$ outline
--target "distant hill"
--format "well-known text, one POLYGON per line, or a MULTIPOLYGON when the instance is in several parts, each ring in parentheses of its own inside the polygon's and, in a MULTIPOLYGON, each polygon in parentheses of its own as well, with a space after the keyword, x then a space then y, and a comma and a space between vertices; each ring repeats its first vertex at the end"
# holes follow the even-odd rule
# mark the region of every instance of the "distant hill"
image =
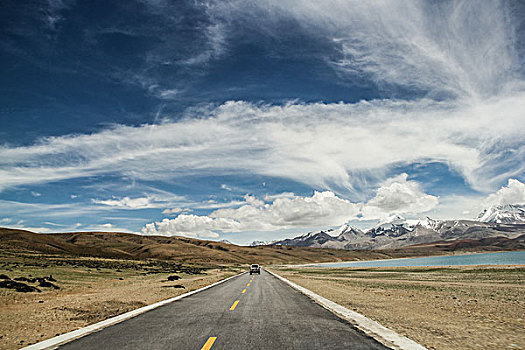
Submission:
POLYGON ((0 228, 0 252, 14 252, 88 256, 111 258, 150 259, 165 259, 183 262, 205 264, 248 264, 252 263, 269 264, 286 264, 364 259, 382 259, 391 257, 406 256, 400 252, 394 252, 390 254, 379 252, 354 252, 339 250, 274 246, 245 247, 222 242, 214 242, 182 237, 147 236, 125 233, 101 232, 87 232, 40 234, 23 230, 0 228))
MULTIPOLYGON (((372 250, 348 250, 324 248, 300 247, 279 245, 246 247, 220 242, 214 242, 182 237, 147 236, 125 233, 101 232, 86 232, 42 234, 21 230, 0 228, 0 254, 49 254, 67 256, 84 256, 108 258, 149 259, 158 259, 189 263, 210 265, 217 264, 243 264, 258 263, 263 265, 274 264, 301 264, 306 263, 380 259, 447 254, 458 251, 491 251, 525 249, 525 235, 511 239, 502 237, 464 240, 435 242, 394 249, 372 250)), ((312 234, 311 238, 319 242, 332 236, 327 234, 319 235, 312 234)), ((353 229, 340 233, 347 238, 357 234, 353 229)))

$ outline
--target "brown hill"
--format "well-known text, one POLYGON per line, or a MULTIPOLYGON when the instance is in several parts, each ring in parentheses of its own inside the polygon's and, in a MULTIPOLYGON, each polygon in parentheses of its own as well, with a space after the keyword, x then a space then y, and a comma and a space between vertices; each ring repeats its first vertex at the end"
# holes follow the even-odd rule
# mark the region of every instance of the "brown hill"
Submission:
POLYGON ((482 249, 484 251, 518 250, 522 250, 525 249, 525 234, 515 238, 499 237, 490 237, 478 239, 469 239, 446 241, 439 241, 430 243, 414 245, 406 248, 417 249, 438 249, 444 251, 469 251, 482 249))
POLYGON ((274 246, 244 247, 226 243, 201 240, 181 237, 145 236, 125 233, 87 232, 39 234, 23 230, 0 228, 0 249, 7 251, 59 254, 113 258, 146 259, 168 259, 182 262, 203 263, 233 263, 242 264, 251 263, 272 264, 320 262, 365 259, 371 259, 390 258, 391 254, 378 252, 348 251, 329 249, 274 246))

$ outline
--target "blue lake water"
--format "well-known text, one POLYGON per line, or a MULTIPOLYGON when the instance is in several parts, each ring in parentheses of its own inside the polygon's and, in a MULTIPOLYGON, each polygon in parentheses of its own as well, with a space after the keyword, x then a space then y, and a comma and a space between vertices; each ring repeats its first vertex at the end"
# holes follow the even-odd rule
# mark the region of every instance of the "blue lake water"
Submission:
POLYGON ((525 265, 525 251, 518 251, 516 252, 488 253, 484 253, 464 255, 444 256, 417 258, 390 259, 370 261, 360 261, 333 263, 312 264, 307 266, 316 267, 392 267, 415 266, 447 266, 470 265, 525 265))

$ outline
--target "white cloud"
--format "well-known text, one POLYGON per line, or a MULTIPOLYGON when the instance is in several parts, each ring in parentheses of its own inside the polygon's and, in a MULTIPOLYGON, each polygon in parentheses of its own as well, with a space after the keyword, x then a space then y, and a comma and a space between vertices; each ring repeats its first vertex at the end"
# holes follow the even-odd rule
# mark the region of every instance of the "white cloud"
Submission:
POLYGON ((218 202, 214 200, 209 200, 204 202, 198 203, 192 203, 191 206, 194 209, 213 209, 224 208, 235 207, 241 205, 245 203, 244 201, 233 200, 228 202, 218 202))
POLYGON ((378 189, 375 197, 365 203, 354 203, 339 197, 332 192, 328 191, 321 192, 315 191, 311 197, 296 196, 291 193, 284 193, 280 195, 266 196, 265 201, 272 200, 271 204, 267 203, 249 194, 245 195, 243 205, 237 208, 225 208, 216 210, 206 216, 181 214, 174 219, 163 219, 162 221, 148 224, 142 229, 142 233, 148 235, 178 235, 208 238, 217 238, 219 232, 270 231, 298 228, 310 229, 332 227, 353 220, 374 220, 383 218, 393 213, 410 214, 416 214, 433 209, 438 203, 438 198, 423 192, 417 182, 407 180, 407 174, 402 174, 394 178, 388 180, 378 189))
MULTIPOLYGON (((158 84, 155 83, 150 85, 147 88, 148 93, 162 100, 170 100, 177 99, 181 92, 181 90, 177 89, 165 89, 161 88, 158 84)), ((147 79, 143 85, 147 85, 147 79)))
POLYGON ((432 96, 440 97, 449 96, 473 98, 497 94, 515 82, 522 66, 522 61, 516 49, 520 23, 514 23, 512 5, 495 1, 451 1, 439 2, 386 0, 373 2, 358 0, 302 0, 221 0, 209 10, 214 12, 216 17, 228 21, 243 19, 252 30, 258 30, 260 34, 278 40, 283 23, 293 21, 299 30, 324 39, 339 48, 342 57, 338 57, 331 52, 322 57, 344 75, 349 74, 350 78, 360 75, 370 76, 381 85, 389 84, 420 88, 432 96))
POLYGON ((4 224, 4 223, 9 225, 3 227, 8 228, 23 230, 40 233, 48 233, 53 231, 47 227, 43 227, 29 226, 26 225, 24 220, 20 220, 13 224, 11 219, 5 218, 0 223, 4 224), (5 219, 9 219, 5 221, 4 222, 5 219))
MULTIPOLYGON (((201 51, 187 60, 187 64, 202 64, 225 53, 228 22, 241 19, 264 35, 278 39, 281 30, 280 21, 297 23, 300 30, 313 33, 340 49, 341 57, 321 57, 343 74, 359 74, 376 80, 379 86, 399 85, 410 90, 417 88, 429 98, 409 101, 379 100, 354 103, 289 103, 281 107, 230 101, 216 108, 191 108, 177 121, 137 127, 119 126, 94 134, 45 138, 34 145, 21 147, 0 146, 0 190, 11 187, 114 173, 139 179, 164 180, 180 176, 239 172, 288 178, 305 183, 314 188, 329 189, 336 185, 351 189, 371 173, 382 181, 382 173, 394 164, 429 161, 445 162, 457 170, 475 189, 486 192, 493 191, 496 185, 525 171, 524 125, 522 115, 525 105, 523 62, 517 55, 515 25, 504 3, 452 1, 429 5, 424 2, 387 0, 373 3, 356 0, 343 1, 241 0, 208 1, 203 7, 211 21, 202 28, 207 39, 201 51)), ((175 88, 163 88, 155 82, 144 82, 145 88, 158 97, 173 98, 179 91, 175 88)), ((170 13, 168 4, 163 1, 146 4, 158 15, 170 13)))
POLYGON ((3 218, 0 220, 0 224, 7 224, 11 222, 13 220, 10 218, 5 217, 7 218, 3 218))
POLYGON ((225 53, 226 49, 226 30, 223 23, 218 22, 209 24, 204 30, 203 33, 207 39, 207 43, 201 52, 194 56, 179 62, 186 65, 201 65, 206 64, 213 59, 219 58, 225 53))
POLYGON ((238 223, 224 219, 215 219, 205 216, 201 216, 182 214, 174 219, 164 219, 159 222, 146 224, 141 232, 145 235, 159 235, 168 236, 175 235, 191 237, 206 238, 216 238, 219 236, 214 230, 225 231, 232 231, 238 223))
POLYGON ((32 196, 36 197, 40 197, 41 195, 42 194, 34 191, 32 191, 30 192, 32 196))
POLYGON ((102 200, 98 199, 91 199, 92 203, 98 204, 106 206, 124 209, 137 209, 160 208, 165 207, 173 203, 185 201, 184 197, 175 195, 168 193, 162 193, 160 194, 149 194, 145 197, 141 197, 131 198, 127 196, 122 198, 113 197, 110 199, 106 199, 102 200))
POLYGON ((292 192, 283 192, 283 193, 271 195, 265 195, 264 200, 267 201, 272 201, 279 198, 294 198, 295 196, 296 195, 292 192))
POLYGON ((225 184, 221 184, 221 189, 224 189, 228 191, 232 191, 232 188, 228 186, 225 184))
POLYGON ((402 174, 385 182, 376 192, 376 196, 369 200, 363 208, 363 219, 368 220, 377 218, 382 219, 394 213, 415 214, 429 211, 433 209, 438 205, 439 201, 437 197, 424 193, 421 189, 419 183, 407 180, 408 174, 402 174))
POLYGON ((52 222, 47 221, 43 223, 45 224, 45 225, 57 227, 62 227, 66 226, 66 225, 54 223, 52 222))
POLYGON ((521 137, 525 132, 520 111, 525 109, 525 93, 502 100, 488 100, 476 106, 454 105, 423 100, 410 102, 392 101, 371 101, 352 104, 290 104, 283 106, 256 105, 244 102, 228 102, 213 110, 192 110, 189 115, 206 117, 138 127, 119 126, 99 133, 88 135, 49 138, 34 146, 18 147, 1 146, 0 175, 1 188, 113 173, 145 180, 164 180, 184 176, 239 172, 282 177, 308 184, 315 188, 326 188, 334 184, 352 189, 355 181, 362 181, 362 174, 379 174, 393 164, 430 161, 446 162, 461 173, 477 189, 488 189, 502 177, 523 173, 525 148, 521 137), (507 152, 505 159, 497 158, 498 152, 507 152))
POLYGON ((89 225, 85 227, 85 230, 91 231, 112 232, 121 232, 130 233, 129 229, 121 228, 116 226, 111 223, 103 223, 105 224, 101 224, 89 225))
POLYGON ((498 191, 494 193, 489 195, 482 203, 486 206, 498 205, 517 204, 525 204, 525 184, 516 179, 509 179, 507 185, 508 186, 502 186, 498 191))
MULTIPOLYGON (((509 178, 517 177, 525 171, 525 154, 523 113, 525 101, 521 59, 516 61, 514 27, 501 2, 446 2, 425 7, 422 2, 383 1, 378 3, 355 1, 304 1, 300 2, 260 0, 256 1, 222 1, 210 4, 208 10, 213 21, 205 29, 208 42, 202 55, 197 54, 189 64, 204 62, 225 53, 225 22, 238 15, 252 14, 250 25, 262 27, 272 35, 282 27, 274 25, 280 18, 293 19, 304 29, 314 31, 339 47, 342 57, 323 57, 341 73, 370 75, 381 85, 396 84, 410 89, 417 88, 439 102, 424 98, 407 101, 387 100, 362 101, 357 103, 289 103, 279 107, 233 100, 220 106, 188 109, 183 119, 136 127, 118 126, 97 133, 46 138, 30 146, 0 146, 0 189, 92 176, 112 174, 151 181, 168 180, 182 176, 229 174, 250 174, 274 176, 304 183, 316 189, 345 188, 352 192, 361 183, 371 178, 371 187, 382 181, 391 166, 416 162, 442 162, 457 170, 474 189, 489 193, 509 178)), ((147 208, 152 204, 141 198, 127 198, 96 199, 107 208, 147 208)), ((407 195, 401 184, 384 191, 388 195, 407 195)), ((181 203, 165 204, 153 203, 154 207, 172 207, 181 203)), ((431 200, 423 196, 422 208, 430 207, 431 200)), ((387 197, 372 203, 384 206, 387 197)), ((207 203, 209 209, 221 203, 207 203)), ((167 91, 156 85, 155 92, 167 91)), ((159 12, 167 11, 159 2, 159 12)), ((232 207, 242 203, 231 202, 232 207)))
POLYGON ((359 209, 359 205, 338 197, 331 191, 319 192, 315 191, 312 197, 308 197, 296 196, 292 198, 288 198, 284 197, 275 199, 272 204, 267 204, 251 196, 245 196, 247 204, 236 209, 219 209, 209 215, 212 217, 233 219, 242 223, 244 230, 270 230, 283 229, 297 227, 323 227, 335 225, 346 221, 351 217, 357 214, 359 209))
POLYGON ((183 212, 188 212, 192 210, 188 208, 182 208, 176 207, 178 208, 174 208, 170 209, 168 208, 162 211, 162 214, 168 215, 173 214, 177 214, 183 212))
POLYGON ((253 196, 246 195, 244 205, 235 209, 220 209, 213 212, 208 216, 202 216, 181 214, 175 219, 165 219, 160 222, 147 224, 142 230, 143 234, 179 235, 203 237, 216 237, 218 231, 223 232, 235 232, 251 230, 274 230, 298 227, 325 227, 345 222, 351 217, 357 214, 359 205, 337 197, 334 193, 327 191, 325 192, 315 192, 312 197, 304 197, 296 196, 292 198, 286 197, 276 198, 272 204, 267 204, 253 196))
POLYGON ((133 198, 127 197, 119 199, 116 198, 104 200, 92 199, 92 203, 100 204, 108 206, 129 209, 137 209, 154 208, 159 206, 159 204, 155 204, 150 201, 150 198, 144 197, 133 198))
POLYGON ((172 99, 176 97, 180 94, 180 91, 176 89, 167 89, 159 91, 159 97, 162 99, 172 99))

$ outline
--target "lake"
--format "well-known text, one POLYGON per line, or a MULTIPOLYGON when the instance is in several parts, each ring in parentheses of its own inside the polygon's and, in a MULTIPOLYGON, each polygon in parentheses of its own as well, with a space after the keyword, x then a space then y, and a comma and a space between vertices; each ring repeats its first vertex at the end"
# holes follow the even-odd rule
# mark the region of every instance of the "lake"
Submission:
POLYGON ((416 258, 391 259, 368 261, 359 261, 332 263, 309 264, 308 267, 392 267, 415 266, 448 266, 471 265, 525 265, 525 251, 519 251, 515 252, 487 253, 482 253, 463 255, 443 256, 416 258))

